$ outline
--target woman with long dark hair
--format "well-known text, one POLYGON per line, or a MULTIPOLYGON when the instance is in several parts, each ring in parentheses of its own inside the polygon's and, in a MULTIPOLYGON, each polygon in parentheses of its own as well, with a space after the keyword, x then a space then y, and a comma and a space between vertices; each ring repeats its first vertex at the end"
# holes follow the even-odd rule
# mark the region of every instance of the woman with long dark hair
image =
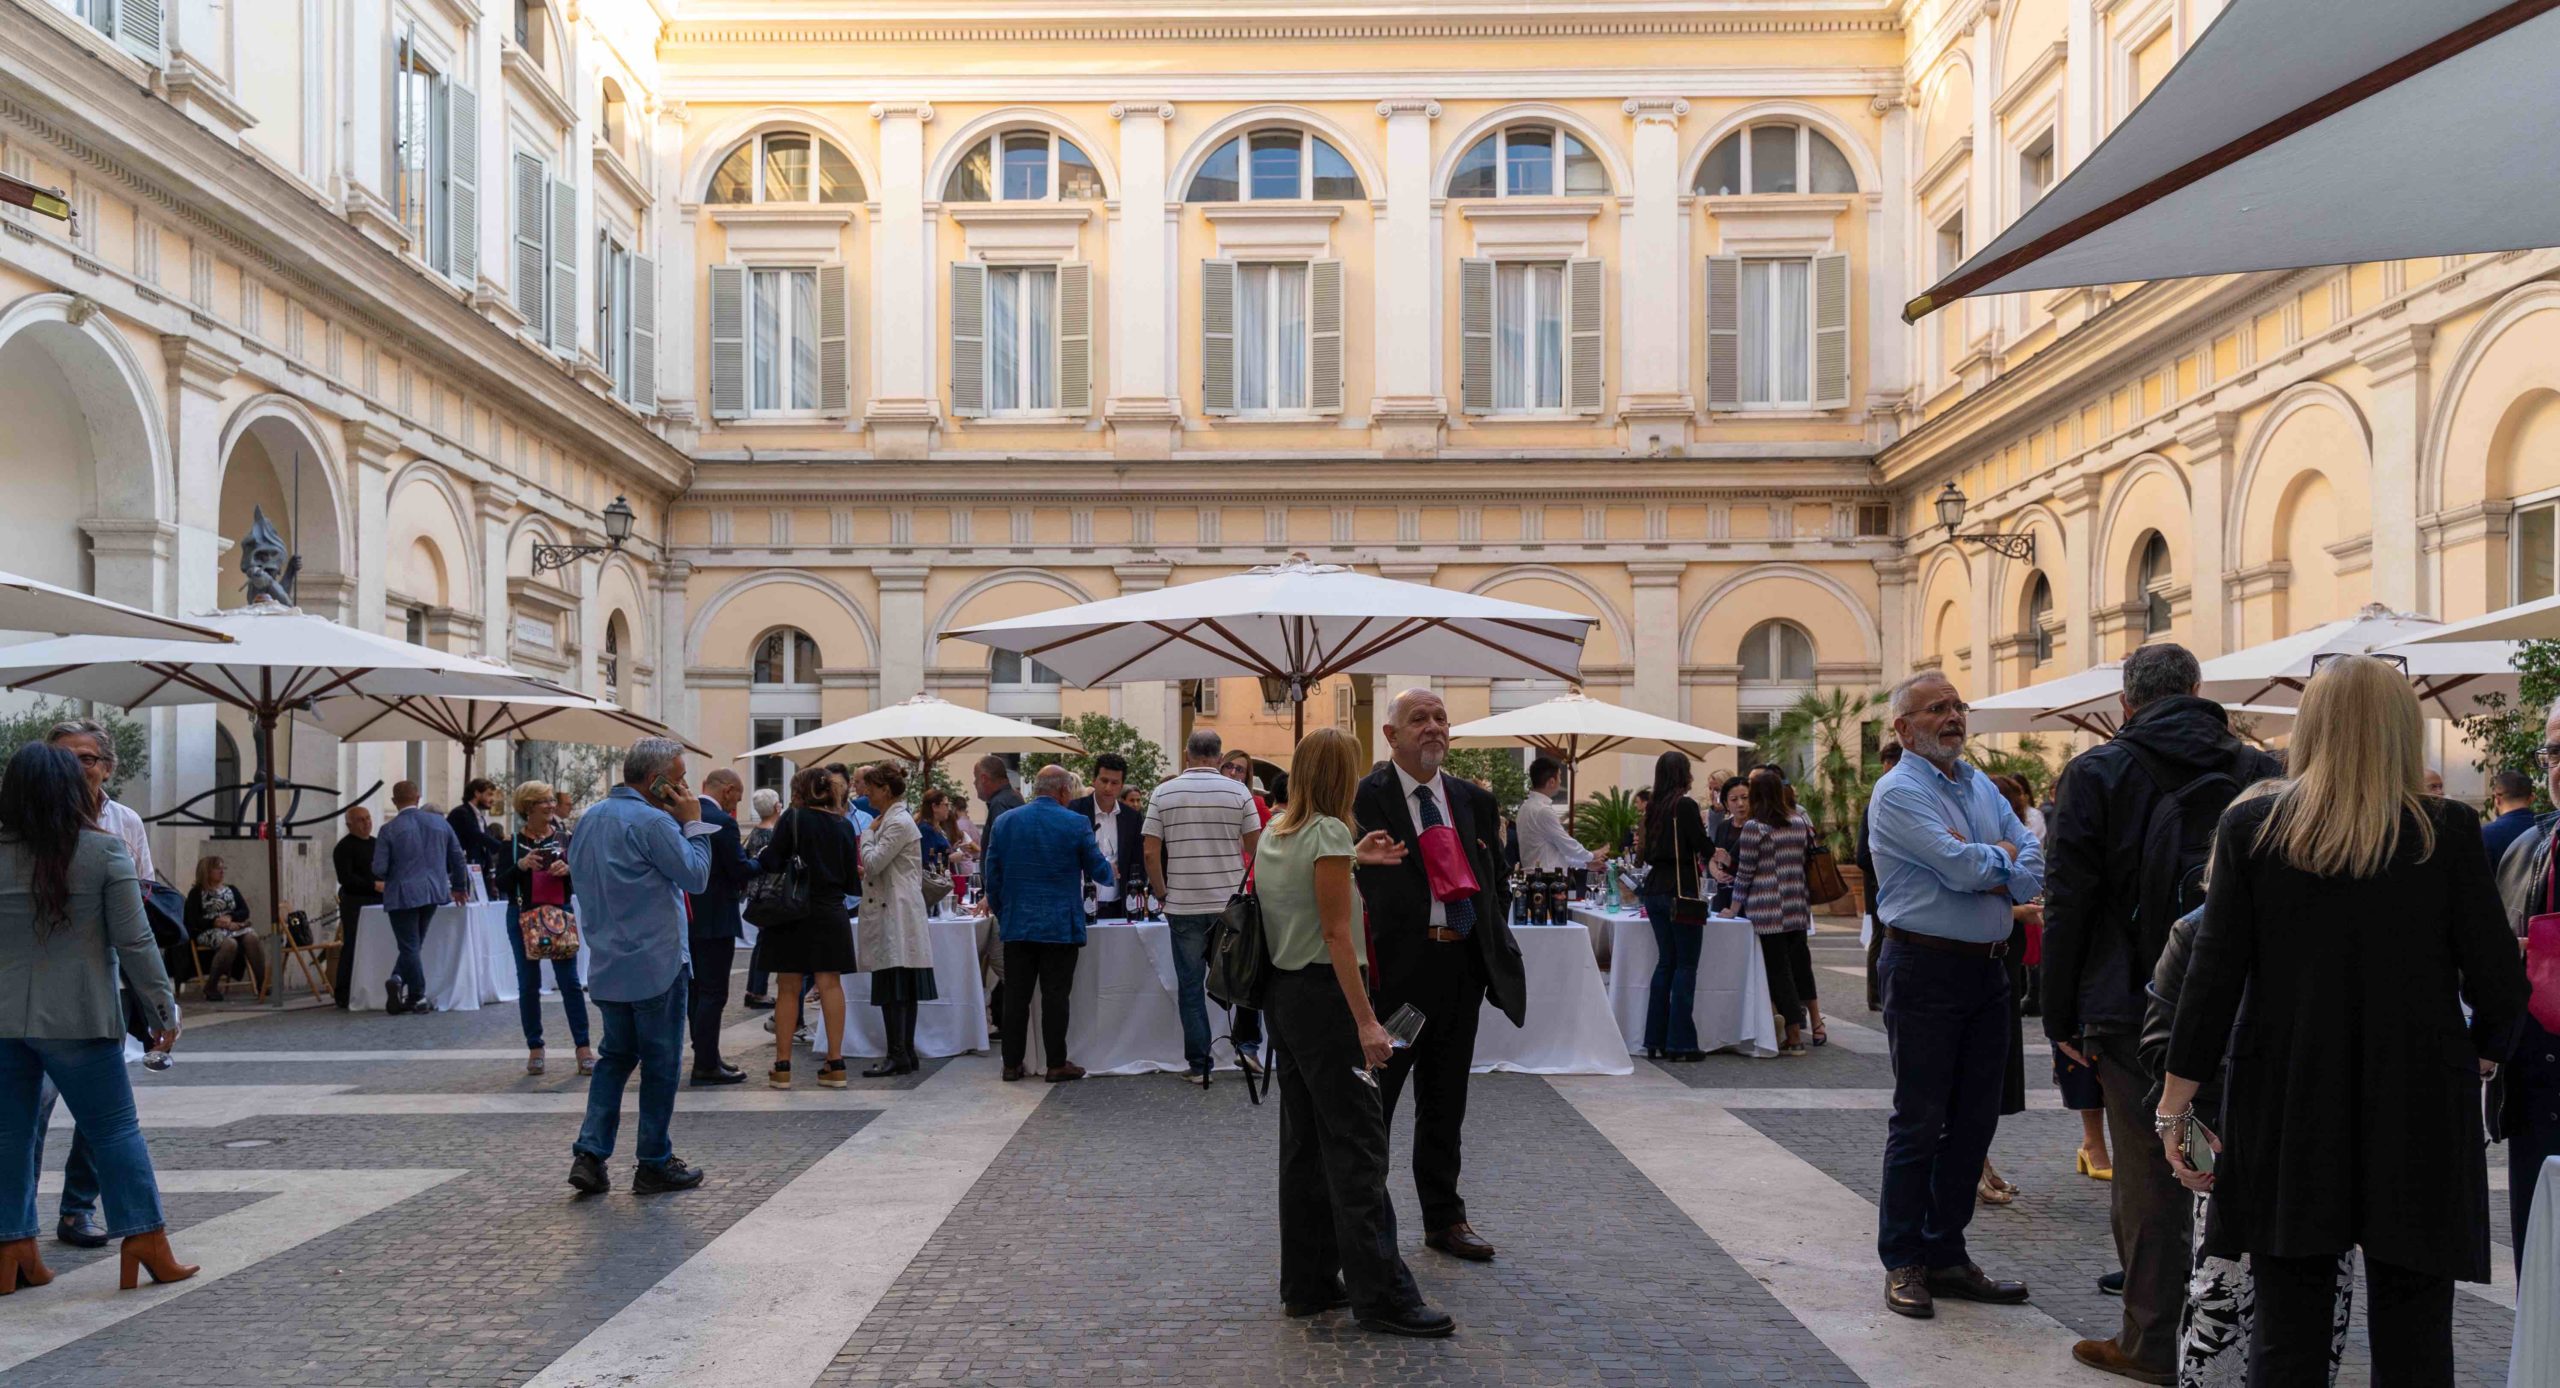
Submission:
POLYGON ((1750 921, 1763 952, 1772 1004, 1785 1026, 1780 1056, 1801 1057, 1810 1054, 1804 1038, 1808 1011, 1814 1030, 1822 1027, 1808 943, 1812 912, 1804 869, 1813 836, 1811 822, 1791 805, 1785 780, 1774 770, 1762 767, 1748 776, 1748 814, 1741 827, 1734 863, 1733 908, 1750 921))
POLYGON ((860 889, 859 837, 845 814, 848 776, 831 767, 809 767, 792 779, 793 805, 782 816, 759 861, 764 873, 782 873, 796 856, 804 869, 809 907, 802 919, 766 929, 760 938, 767 968, 776 976, 776 1058, 767 1080, 771 1088, 788 1089, 792 1086, 791 1051, 801 1014, 801 975, 813 975, 829 1044, 816 1078, 821 1087, 844 1088, 847 1082, 842 1056, 845 1020, 841 974, 857 970, 853 926, 845 898, 860 889))
POLYGON ((1687 754, 1671 749, 1657 757, 1652 792, 1641 831, 1642 857, 1649 870, 1640 895, 1659 952, 1649 988, 1644 1040, 1647 1058, 1689 1062, 1703 1059, 1696 1036, 1695 987, 1704 930, 1703 918, 1686 923, 1677 920, 1681 900, 1696 902, 1702 912, 1707 893, 1704 887, 1709 840, 1701 809, 1689 793, 1694 777, 1687 754))
POLYGON ((150 1155, 141 1133, 123 1053, 124 1011, 118 994, 120 975, 133 980, 158 1050, 174 1045, 180 1027, 175 997, 144 912, 133 860, 121 839, 96 827, 97 797, 70 751, 32 742, 18 750, 0 777, 0 996, 0 1296, 53 1280, 35 1248, 39 1138, 35 1126, 40 1083, 49 1078, 70 1108, 98 1171, 110 1237, 122 1237, 121 1287, 132 1290, 145 1270, 155 1283, 184 1280, 199 1269, 179 1263, 170 1251, 150 1155))

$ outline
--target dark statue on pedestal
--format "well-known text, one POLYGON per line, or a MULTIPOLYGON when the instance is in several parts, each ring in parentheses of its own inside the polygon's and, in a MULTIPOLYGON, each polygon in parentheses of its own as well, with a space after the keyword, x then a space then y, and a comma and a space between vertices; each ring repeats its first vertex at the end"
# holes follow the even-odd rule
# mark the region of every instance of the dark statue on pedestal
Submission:
POLYGON ((251 604, 267 600, 288 608, 295 604, 293 589, 301 566, 299 556, 291 555, 282 538, 264 515, 262 508, 253 508, 252 526, 240 542, 240 568, 244 578, 244 591, 251 604))

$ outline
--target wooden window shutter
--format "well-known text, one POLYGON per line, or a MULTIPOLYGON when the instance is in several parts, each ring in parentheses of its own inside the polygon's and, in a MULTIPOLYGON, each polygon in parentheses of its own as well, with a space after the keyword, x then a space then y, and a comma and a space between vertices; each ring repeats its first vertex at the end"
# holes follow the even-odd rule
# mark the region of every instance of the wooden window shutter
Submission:
POLYGON ((981 262, 959 261, 950 266, 950 392, 952 413, 959 417, 980 417, 985 414, 987 389, 985 327, 987 288, 986 266, 981 262))
POLYGON ((1565 403, 1568 410, 1595 414, 1603 409, 1605 352, 1605 263, 1597 258, 1576 258, 1567 262, 1567 346, 1565 368, 1565 403))
POLYGON ((1057 349, 1055 358, 1059 377, 1058 399, 1061 411, 1071 414, 1090 414, 1092 396, 1092 276, 1090 263, 1068 262, 1057 265, 1057 349))
POLYGON ((710 317, 711 412, 714 418, 738 418, 748 412, 747 326, 748 270, 743 264, 716 264, 709 269, 710 317))
POLYGON ((539 335, 547 333, 548 321, 544 308, 548 269, 545 238, 548 226, 547 187, 544 167, 538 158, 518 151, 513 155, 512 172, 511 221, 514 240, 513 292, 515 309, 539 335))
POLYGON ((631 357, 629 402, 644 410, 654 411, 656 407, 656 264, 651 258, 634 255, 631 262, 630 349, 631 357))
POLYGON ((1343 263, 1339 260, 1316 260, 1309 265, 1310 325, 1308 404, 1311 411, 1322 414, 1338 414, 1343 410, 1344 382, 1343 325, 1343 263))
POLYGON ((1814 319, 1812 376, 1814 408, 1820 409, 1846 408, 1850 401, 1850 325, 1851 297, 1848 258, 1843 252, 1815 256, 1812 265, 1814 319))
POLYGON ((460 84, 448 82, 445 150, 448 199, 448 241, 450 261, 446 271, 454 281, 467 287, 476 283, 479 258, 479 123, 476 92, 460 84))
POLYGON ((1707 371, 1707 403, 1710 410, 1735 410, 1741 408, 1740 365, 1742 338, 1740 319, 1740 256, 1717 255, 1706 257, 1704 277, 1707 371))
POLYGON ((1237 267, 1233 260, 1210 259, 1202 261, 1202 410, 1209 416, 1230 416, 1236 413, 1235 299, 1237 286, 1237 267))
POLYGON ((850 412, 849 271, 844 262, 820 265, 815 272, 818 301, 819 386, 818 405, 823 413, 838 415, 850 412))
POLYGON ((1494 262, 1488 259, 1466 259, 1461 262, 1460 304, 1461 332, 1461 393, 1463 413, 1486 414, 1494 410, 1494 262))
POLYGON ((126 48, 155 63, 161 60, 164 8, 162 0, 115 0, 111 19, 113 37, 126 48))
POLYGON ((549 184, 551 215, 547 248, 551 279, 548 303, 548 341, 552 349, 564 355, 576 355, 578 334, 578 256, 579 238, 576 227, 577 199, 574 184, 554 179, 549 184))

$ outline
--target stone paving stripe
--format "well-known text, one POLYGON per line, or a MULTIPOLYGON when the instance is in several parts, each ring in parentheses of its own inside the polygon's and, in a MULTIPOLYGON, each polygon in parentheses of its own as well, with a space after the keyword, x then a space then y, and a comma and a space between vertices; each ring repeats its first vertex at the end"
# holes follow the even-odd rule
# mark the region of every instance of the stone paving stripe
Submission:
MULTIPOLYGON (((215 1128, 256 1116, 361 1116, 542 1115, 584 1114, 587 1096, 584 1086, 561 1092, 409 1094, 360 1094, 350 1085, 137 1085, 136 1099, 143 1128, 215 1128)), ((789 1092, 771 1090, 754 1081, 742 1085, 709 1090, 678 1089, 677 1113, 757 1113, 839 1109, 874 1110, 890 1106, 907 1091, 880 1089, 824 1090, 805 1083, 789 1092)), ((624 1112, 638 1109, 637 1077, 624 1091, 624 1112)), ((70 1128, 68 1109, 58 1108, 53 1127, 70 1128)))
POLYGON ((1881 1030, 1845 1020, 1837 1016, 1826 1015, 1825 1024, 1832 1044, 1858 1054, 1882 1056, 1888 1054, 1887 1038, 1881 1030))
POLYGON ((694 1388, 759 1388, 812 1382, 1047 1094, 1048 1085, 998 1083, 995 1060, 964 1057, 948 1064, 907 1103, 874 1120, 529 1380, 531 1388, 594 1388, 603 1384, 672 1383, 694 1388))
POLYGON ((1883 1276, 1875 1256, 1876 1207, 1725 1110, 1708 1091, 1690 1090, 1655 1069, 1640 1067, 1634 1079, 1551 1077, 1548 1082, 1724 1250, 1765 1285, 1828 1348, 1871 1384, 1971 1387, 2004 1382, 2064 1383, 2086 1376, 2068 1354, 2074 1336, 2036 1307, 1942 1303, 1937 1319, 1923 1324, 1896 1317, 1882 1306, 1883 1276))
MULTIPOLYGON (((0 1373, 179 1297, 201 1290, 224 1278, 463 1174, 459 1169, 160 1170, 158 1186, 168 1193, 270 1192, 292 1198, 263 1200, 191 1227, 183 1245, 184 1255, 203 1269, 196 1277, 164 1287, 145 1281, 135 1292, 119 1292, 120 1258, 103 1258, 61 1275, 39 1295, 13 1299, 7 1317, 0 1317, 0 1373)), ((58 1192, 58 1175, 46 1184, 58 1192)))
MULTIPOLYGON (((1753 1088, 1700 1086, 1689 1091, 1705 1102, 1732 1109, 1762 1109, 1889 1110, 1892 1105, 1892 1090, 1884 1088, 1753 1088)), ((2062 1110, 2062 1104, 2057 1092, 2029 1090, 2027 1099, 2030 1110, 2062 1110)))

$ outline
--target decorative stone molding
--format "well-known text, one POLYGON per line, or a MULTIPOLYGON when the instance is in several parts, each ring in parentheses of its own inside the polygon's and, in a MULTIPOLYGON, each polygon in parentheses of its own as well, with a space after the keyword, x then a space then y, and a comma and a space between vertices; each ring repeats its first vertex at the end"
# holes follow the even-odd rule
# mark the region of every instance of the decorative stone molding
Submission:
POLYGON ((241 133, 258 122, 256 116, 234 98, 228 86, 216 75, 201 68, 184 55, 174 55, 163 66, 162 78, 170 101, 203 123, 217 138, 236 146, 241 133))
POLYGON ((1141 101, 1137 102, 1115 102, 1108 109, 1108 113, 1114 121, 1123 121, 1133 118, 1152 116, 1168 124, 1175 118, 1176 110, 1174 104, 1168 101, 1141 101))
POLYGON ((359 464, 386 471, 400 444, 393 432, 364 420, 347 420, 342 427, 349 458, 359 464))
POLYGON ((929 566, 876 566, 871 570, 882 593, 921 592, 930 573, 929 566))
POLYGON ((177 530, 171 523, 148 518, 89 517, 78 521, 79 528, 91 540, 93 557, 106 560, 125 559, 160 561, 169 559, 174 553, 177 530))
POLYGON ((2324 549, 2333 558, 2336 572, 2341 575, 2371 570, 2373 535, 2368 532, 2325 545, 2324 549))
POLYGON ((885 122, 893 118, 911 118, 921 123, 930 123, 935 117, 935 110, 929 102, 916 101, 912 102, 881 102, 872 104, 869 108, 869 117, 876 122, 885 122))
POLYGON ((1639 124, 1655 123, 1675 127, 1679 120, 1689 112, 1691 105, 1683 98, 1632 97, 1622 101, 1622 111, 1639 124))
POLYGON ((2247 601, 2287 591, 2291 585, 2292 564, 2286 560, 2273 560, 2265 563, 2225 572, 2224 577, 2230 598, 2236 601, 2247 601))
MULTIPOLYGON (((163 334, 160 340, 172 388, 190 388, 207 395, 217 395, 224 384, 239 373, 243 360, 221 350, 202 338, 181 334, 163 334)), ((65 316, 75 325, 86 321, 88 314, 80 312, 81 302, 94 302, 80 299, 73 302, 72 314, 65 316)))
POLYGON ((2354 359, 2368 371, 2371 383, 2378 387, 2394 383, 2426 368, 2435 328, 2431 324, 2413 323, 2405 329, 2357 352, 2354 359))
POLYGON ((1399 115, 1421 115, 1427 120, 1435 121, 1442 116, 1442 107, 1438 101, 1426 98, 1387 98, 1376 103, 1376 114, 1383 119, 1390 119, 1399 115))
POLYGON ((2220 411, 2192 420, 2178 428, 2174 436, 2187 453, 2191 463, 2200 463, 2217 456, 2227 456, 2231 451, 2239 430, 2239 418, 2236 412, 2220 411))

